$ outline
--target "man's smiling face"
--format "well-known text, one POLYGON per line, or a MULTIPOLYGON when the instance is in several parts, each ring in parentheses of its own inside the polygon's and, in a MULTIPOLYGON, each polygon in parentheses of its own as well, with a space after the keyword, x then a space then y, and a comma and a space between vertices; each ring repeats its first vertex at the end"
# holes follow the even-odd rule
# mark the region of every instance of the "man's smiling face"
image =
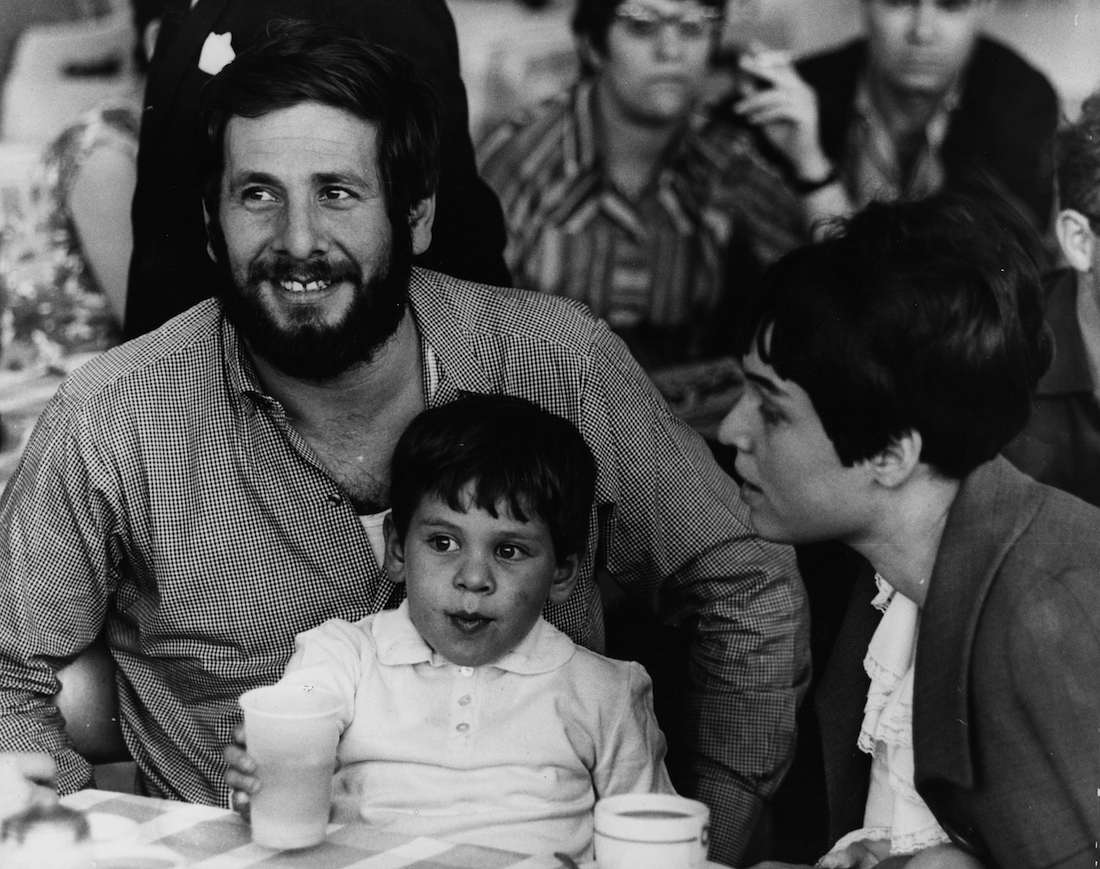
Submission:
POLYGON ((212 243, 230 278, 221 289, 227 312, 252 349, 287 374, 317 379, 335 376, 357 362, 366 361, 393 334, 404 312, 412 245, 408 226, 391 227, 378 170, 376 127, 346 111, 307 101, 254 118, 234 117, 228 123, 225 139, 225 160, 217 222, 211 226, 212 243))

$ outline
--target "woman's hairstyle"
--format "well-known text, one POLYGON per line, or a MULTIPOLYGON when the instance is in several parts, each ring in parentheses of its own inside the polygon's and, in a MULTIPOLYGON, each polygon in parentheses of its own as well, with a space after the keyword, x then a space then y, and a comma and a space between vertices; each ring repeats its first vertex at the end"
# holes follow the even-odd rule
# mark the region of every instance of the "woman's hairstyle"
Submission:
POLYGON ((439 175, 439 101, 432 87, 416 73, 410 61, 400 53, 368 42, 332 25, 290 20, 272 23, 265 38, 244 50, 205 85, 202 94, 203 197, 210 215, 217 214, 224 163, 225 133, 232 117, 255 118, 309 101, 346 111, 375 126, 378 169, 391 224, 408 226, 409 214, 422 201, 435 193, 439 175))
POLYGON ((1052 346, 1042 315, 1040 281, 1043 252, 1029 224, 1012 207, 942 194, 920 202, 870 205, 825 241, 792 252, 767 270, 737 329, 735 343, 740 353, 755 349, 780 377, 798 383, 807 393, 844 465, 871 458, 914 429, 922 435, 921 459, 949 477, 960 478, 994 456, 1027 424, 1031 392, 1051 361, 1052 346))
POLYGON ((423 499, 434 496, 459 512, 476 507, 495 517, 503 506, 520 522, 538 518, 547 524, 558 562, 584 552, 596 478, 596 464, 588 447, 574 425, 524 399, 509 396, 472 394, 451 403, 425 411, 415 418, 397 442, 391 465, 391 499, 393 520, 400 538, 404 539, 414 512, 423 499))

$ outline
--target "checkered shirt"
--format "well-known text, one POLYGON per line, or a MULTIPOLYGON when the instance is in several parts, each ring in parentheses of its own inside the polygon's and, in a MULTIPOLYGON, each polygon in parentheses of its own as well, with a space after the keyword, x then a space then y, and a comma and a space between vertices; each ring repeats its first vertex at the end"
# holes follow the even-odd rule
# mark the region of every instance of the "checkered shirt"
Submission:
MULTIPOLYGON (((294 636, 333 617, 354 620, 397 603, 400 596, 375 559, 355 509, 273 398, 264 393, 237 335, 212 299, 88 364, 69 377, 44 413, 0 504, 0 748, 50 751, 58 762, 60 792, 71 792, 89 783, 91 768, 71 747, 50 697, 59 687, 53 671, 104 631, 119 669, 118 687, 124 735, 139 767, 139 785, 149 794, 226 806, 229 795, 220 752, 239 720, 237 697, 251 687, 276 682, 292 652, 294 636)), ((797 686, 805 674, 804 597, 791 551, 752 536, 735 488, 713 462, 703 441, 673 415, 617 338, 575 303, 531 293, 495 290, 416 269, 409 291, 424 354, 433 352, 439 383, 423 384, 432 404, 448 403, 465 391, 523 396, 576 423, 598 460, 597 507, 590 518, 589 553, 574 592, 566 603, 546 608, 547 618, 583 646, 602 646, 602 612, 592 553, 603 552, 608 571, 624 586, 660 597, 669 623, 687 625, 696 635, 686 722, 698 750, 698 795, 713 807, 716 834, 729 836, 728 854, 739 853, 761 801, 775 785, 792 749, 797 686)))
POLYGON ((687 333, 701 332, 729 289, 739 290, 740 275, 725 275, 727 245, 737 243, 765 265, 808 239, 801 204, 779 168, 762 155, 747 124, 730 116, 697 111, 657 165, 652 183, 633 196, 625 196, 607 176, 594 115, 595 82, 585 79, 569 91, 523 111, 491 131, 478 148, 482 174, 501 199, 509 238, 505 256, 517 287, 579 299, 614 326, 623 319, 687 333))

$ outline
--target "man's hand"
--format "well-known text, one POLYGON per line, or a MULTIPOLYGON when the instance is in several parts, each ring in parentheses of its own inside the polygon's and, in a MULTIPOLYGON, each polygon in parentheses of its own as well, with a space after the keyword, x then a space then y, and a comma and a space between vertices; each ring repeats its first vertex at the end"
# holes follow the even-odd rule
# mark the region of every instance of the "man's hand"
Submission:
POLYGON ((22 811, 34 805, 48 805, 57 802, 55 786, 55 765, 52 757, 47 753, 0 753, 0 820, 22 811))
POLYGON ((740 66, 747 80, 757 80, 760 86, 747 86, 733 108, 751 123, 759 127, 771 143, 789 160, 795 176, 802 181, 813 182, 827 177, 832 170, 831 164, 822 151, 819 138, 817 101, 814 91, 798 74, 787 52, 768 50, 759 45, 754 45, 740 57, 740 66))
POLYGON ((260 782, 256 775, 256 763, 246 750, 244 725, 239 725, 234 731, 233 736, 234 742, 223 748, 223 759, 227 765, 226 782, 232 788, 231 805, 246 821, 250 818, 250 805, 251 797, 260 790, 260 782))

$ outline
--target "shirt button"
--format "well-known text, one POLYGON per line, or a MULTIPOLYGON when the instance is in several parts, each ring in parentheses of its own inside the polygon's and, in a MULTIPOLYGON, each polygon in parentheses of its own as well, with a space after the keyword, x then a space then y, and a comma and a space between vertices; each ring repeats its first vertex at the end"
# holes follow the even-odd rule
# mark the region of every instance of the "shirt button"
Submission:
POLYGON ((337 493, 330 493, 325 497, 328 503, 333 506, 339 506, 342 502, 342 497, 337 493))
POLYGON ((456 730, 461 733, 465 733, 469 730, 470 726, 468 723, 463 722, 456 725, 456 730))
POLYGON ((458 669, 463 677, 468 677, 472 676, 474 672, 474 668, 465 666, 458 669))
POLYGON ((464 695, 458 699, 458 704, 462 706, 466 706, 470 704, 471 700, 472 699, 470 695, 464 695))

